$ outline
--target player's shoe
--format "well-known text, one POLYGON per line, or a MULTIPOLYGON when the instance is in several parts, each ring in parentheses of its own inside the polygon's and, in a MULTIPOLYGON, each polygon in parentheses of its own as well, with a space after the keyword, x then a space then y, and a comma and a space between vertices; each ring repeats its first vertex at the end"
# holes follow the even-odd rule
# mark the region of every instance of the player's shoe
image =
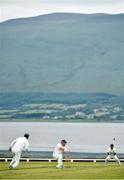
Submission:
POLYGON ((121 162, 119 162, 120 167, 121 166, 121 162))
POLYGON ((12 170, 13 168, 13 166, 11 164, 9 167, 9 170, 12 170))
POLYGON ((65 166, 62 165, 62 166, 57 165, 56 168, 61 169, 65 166))

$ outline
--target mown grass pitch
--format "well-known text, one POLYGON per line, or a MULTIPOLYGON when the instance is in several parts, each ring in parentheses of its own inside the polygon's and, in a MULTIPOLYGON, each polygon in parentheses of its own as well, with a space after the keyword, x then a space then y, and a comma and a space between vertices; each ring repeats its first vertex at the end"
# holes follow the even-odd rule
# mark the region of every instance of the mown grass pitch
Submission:
POLYGON ((66 162, 65 164, 65 168, 63 169, 56 169, 55 167, 56 163, 52 162, 51 163, 45 162, 28 162, 30 163, 25 162, 21 162, 19 166, 15 169, 13 170, 9 170, 8 167, 8 163, 2 162, 0 162, 0 179, 124 179, 124 163, 120 166, 119 166, 115 163, 109 163, 108 166, 105 166, 105 164, 101 162, 100 163, 84 162, 76 162, 72 163, 66 162))

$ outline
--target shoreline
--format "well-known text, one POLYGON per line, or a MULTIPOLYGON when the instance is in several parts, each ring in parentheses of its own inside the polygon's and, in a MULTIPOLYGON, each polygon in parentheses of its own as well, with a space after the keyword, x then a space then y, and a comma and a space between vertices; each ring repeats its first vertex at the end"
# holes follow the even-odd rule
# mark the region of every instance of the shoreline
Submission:
POLYGON ((106 120, 98 120, 100 121, 92 120, 85 120, 81 119, 71 120, 73 119, 67 120, 69 119, 61 120, 56 120, 50 119, 52 120, 37 119, 3 119, 1 120, 0 118, 0 123, 5 123, 9 122, 10 124, 11 122, 14 123, 12 122, 17 123, 29 123, 27 122, 32 123, 102 123, 100 124, 108 123, 112 123, 112 124, 114 123, 119 124, 117 123, 122 124, 124 123, 124 120, 114 120, 116 121, 112 120, 114 121, 109 120, 105 121, 106 120))

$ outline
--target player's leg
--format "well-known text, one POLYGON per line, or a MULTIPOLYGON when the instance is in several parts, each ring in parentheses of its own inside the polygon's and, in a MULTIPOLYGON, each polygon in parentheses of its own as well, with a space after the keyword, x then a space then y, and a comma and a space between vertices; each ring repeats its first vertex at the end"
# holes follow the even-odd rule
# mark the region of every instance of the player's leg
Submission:
POLYGON ((115 155, 114 158, 119 165, 121 165, 120 159, 116 156, 118 155, 115 155))
POLYGON ((55 158, 57 160, 58 164, 56 167, 57 168, 63 168, 63 158, 62 154, 53 154, 53 158, 55 158))
POLYGON ((59 154, 57 153, 58 154, 53 153, 53 158, 55 158, 56 159, 58 163, 56 167, 57 168, 59 168, 59 154))
POLYGON ((105 164, 107 165, 109 160, 111 159, 110 155, 108 155, 105 160, 105 164))
POLYGON ((58 159, 58 164, 57 168, 63 168, 63 158, 62 154, 59 154, 58 159))
POLYGON ((15 162, 15 153, 13 153, 14 155, 11 162, 10 161, 9 168, 11 169, 14 167, 12 166, 15 162))
POLYGON ((18 165, 20 160, 21 154, 21 152, 17 152, 16 154, 15 152, 15 157, 14 158, 15 160, 13 164, 12 163, 12 168, 16 168, 18 165))

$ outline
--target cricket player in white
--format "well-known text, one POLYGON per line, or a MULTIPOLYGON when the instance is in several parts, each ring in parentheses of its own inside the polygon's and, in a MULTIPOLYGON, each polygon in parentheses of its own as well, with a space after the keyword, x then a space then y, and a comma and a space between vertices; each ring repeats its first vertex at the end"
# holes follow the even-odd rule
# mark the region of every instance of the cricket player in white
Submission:
POLYGON ((12 169, 17 167, 19 163, 21 156, 23 150, 24 150, 28 151, 29 145, 28 137, 29 139, 29 134, 24 134, 24 137, 20 137, 13 141, 10 146, 9 151, 11 151, 14 155, 14 157, 13 157, 11 162, 9 166, 9 169, 12 169))
POLYGON ((121 163, 119 159, 116 154, 116 149, 113 144, 110 144, 110 148, 108 148, 107 155, 106 159, 105 160, 106 165, 110 159, 115 159, 118 164, 121 165, 121 163))
POLYGON ((54 158, 58 160, 58 165, 55 167, 58 168, 60 169, 64 167, 63 164, 63 152, 68 152, 66 145, 67 142, 64 140, 63 140, 59 143, 58 143, 54 150, 53 155, 54 158))

